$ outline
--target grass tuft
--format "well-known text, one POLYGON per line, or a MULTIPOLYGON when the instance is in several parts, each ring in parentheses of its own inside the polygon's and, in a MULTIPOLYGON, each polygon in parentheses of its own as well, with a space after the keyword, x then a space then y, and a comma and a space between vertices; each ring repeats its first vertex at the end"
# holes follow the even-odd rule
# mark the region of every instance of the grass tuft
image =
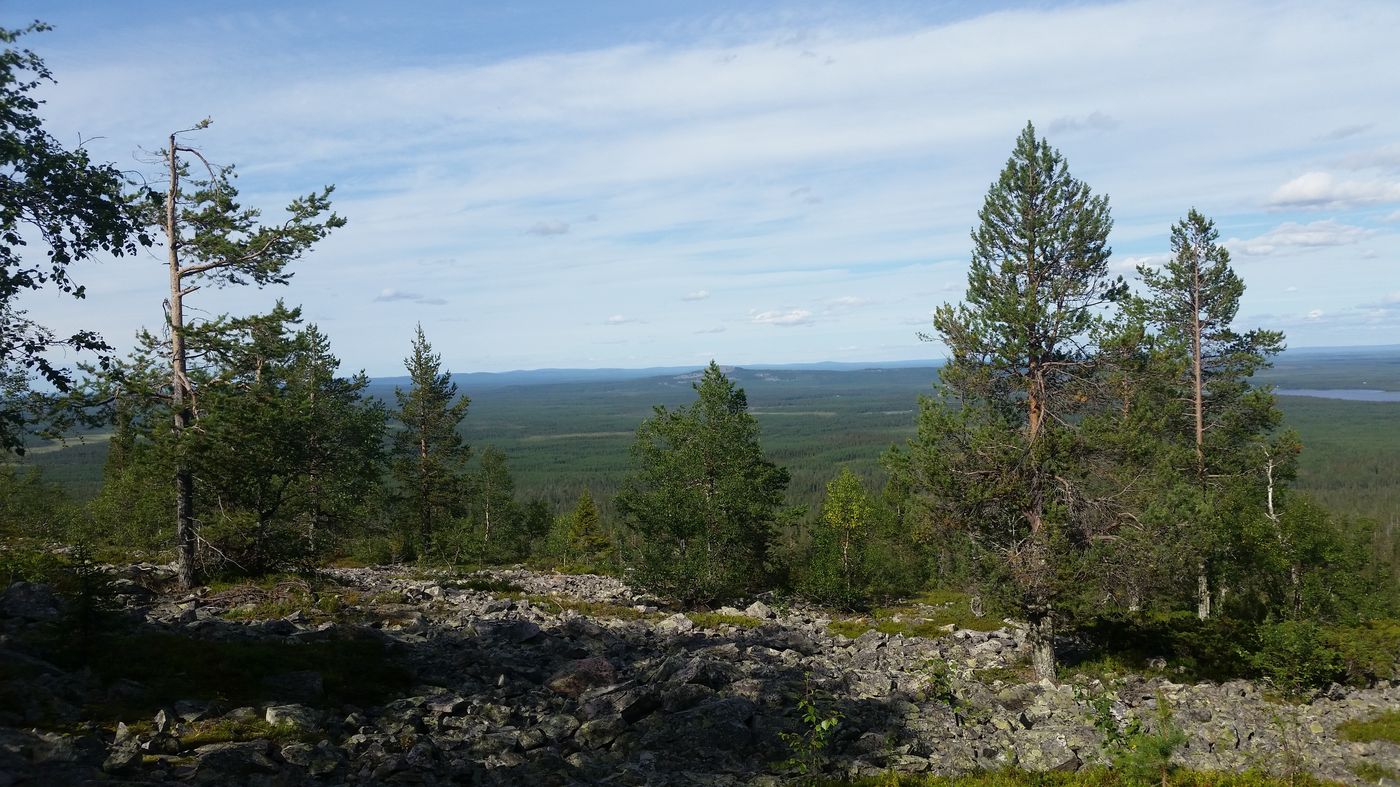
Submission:
POLYGON ((1400 744, 1400 711, 1388 711, 1372 718, 1363 720, 1351 720, 1338 725, 1337 731, 1340 737, 1346 740, 1360 742, 1384 741, 1400 744))

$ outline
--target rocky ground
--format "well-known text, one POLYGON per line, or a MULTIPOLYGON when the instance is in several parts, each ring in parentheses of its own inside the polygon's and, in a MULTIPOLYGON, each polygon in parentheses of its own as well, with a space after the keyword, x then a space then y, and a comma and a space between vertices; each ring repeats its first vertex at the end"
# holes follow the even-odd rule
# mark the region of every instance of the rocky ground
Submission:
POLYGON ((792 744, 809 730, 798 705, 806 697, 821 718, 840 717, 834 734, 815 756, 832 775, 852 776, 892 770, 949 774, 1012 765, 1032 770, 1073 770, 1104 761, 1108 736, 1136 718, 1153 728, 1162 702, 1187 736, 1174 758, 1195 769, 1301 771, 1352 784, 1362 763, 1400 771, 1400 746, 1386 742, 1352 743, 1336 737, 1338 724, 1400 707, 1400 680, 1363 690, 1334 688, 1304 705, 1283 704, 1248 682, 1191 685, 1131 678, 1109 686, 1083 679, 1058 685, 1022 681, 1022 634, 1012 622, 993 632, 957 630, 935 638, 888 636, 871 631, 853 639, 828 632, 829 612, 764 604, 702 616, 669 612, 610 578, 500 570, 458 579, 422 577, 402 568, 329 570, 330 587, 251 587, 176 596, 155 592, 165 568, 132 565, 110 576, 123 631, 82 667, 53 647, 55 626, 72 625, 73 613, 45 586, 14 584, 0 598, 0 784, 161 783, 275 785, 330 784, 724 784, 781 783, 796 775, 792 744), (228 687, 172 698, 160 672, 121 659, 159 659, 163 651, 123 651, 150 642, 179 643, 186 663, 235 656, 259 667, 228 687), (316 668, 321 653, 336 656, 336 671, 316 668), (121 665, 148 679, 119 678, 121 665), (364 665, 339 656, 369 653, 364 665))

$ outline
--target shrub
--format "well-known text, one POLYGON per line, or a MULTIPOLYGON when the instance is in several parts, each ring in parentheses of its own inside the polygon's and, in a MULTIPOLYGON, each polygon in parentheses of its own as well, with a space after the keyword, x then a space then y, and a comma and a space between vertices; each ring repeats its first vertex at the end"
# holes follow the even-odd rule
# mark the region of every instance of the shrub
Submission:
POLYGON ((1258 673, 1288 695, 1296 695, 1344 677, 1343 663, 1339 654, 1324 642, 1321 629, 1314 623, 1302 621, 1286 621, 1263 625, 1258 631, 1258 647, 1249 659, 1258 673))

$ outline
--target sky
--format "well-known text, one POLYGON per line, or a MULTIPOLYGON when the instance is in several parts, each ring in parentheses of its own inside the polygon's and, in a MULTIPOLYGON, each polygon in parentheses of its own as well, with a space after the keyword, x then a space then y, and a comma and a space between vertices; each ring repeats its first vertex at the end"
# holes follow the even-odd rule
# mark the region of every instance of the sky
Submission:
MULTIPOLYGON (((298 262, 289 287, 201 290, 186 301, 196 314, 252 313, 283 297, 328 334, 346 369, 397 376, 418 322, 452 372, 545 368, 938 359, 945 348, 919 339, 937 305, 961 299, 978 208, 1028 120, 1065 155, 1072 173, 1111 201, 1115 274, 1166 260, 1171 226, 1193 206, 1214 219, 1248 288, 1237 325, 1284 330, 1292 347, 1400 343, 1400 2, 1384 1, 1013 3, 891 2, 467 2, 40 2, 0 4, 6 28, 41 18, 56 30, 24 38, 56 75, 42 111, 50 133, 138 176, 159 177, 153 154, 169 133, 211 116, 212 127, 184 138, 216 162, 237 165, 243 200, 274 221, 291 198, 334 183, 334 207, 349 222, 298 262)), ((73 272, 89 291, 83 302, 44 292, 20 303, 59 332, 92 327, 126 350, 139 326, 159 327, 167 279, 159 249, 134 258, 85 264, 73 272)))

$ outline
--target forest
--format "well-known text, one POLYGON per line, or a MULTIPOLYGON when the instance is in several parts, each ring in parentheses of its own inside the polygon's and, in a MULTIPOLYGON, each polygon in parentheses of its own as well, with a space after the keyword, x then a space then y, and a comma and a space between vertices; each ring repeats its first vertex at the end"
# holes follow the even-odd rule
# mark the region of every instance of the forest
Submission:
POLYGON ((1292 693, 1386 680, 1400 646, 1400 405, 1279 396, 1272 388, 1346 387, 1349 379, 1394 391, 1398 355, 1288 354, 1283 333, 1236 319, 1245 286, 1212 219, 1191 208, 1170 228, 1171 259, 1121 277, 1110 271, 1110 201, 1073 175, 1057 148, 1027 123, 976 215, 965 299, 937 306, 925 337, 949 348, 941 366, 855 371, 761 370, 710 365, 689 375, 464 389, 423 327, 404 332, 405 378, 385 382, 342 368, 329 335, 280 298, 258 314, 224 314, 219 301, 226 289, 285 286, 302 260, 353 217, 335 213, 333 186, 315 188, 278 211, 242 203, 234 169, 197 144, 206 119, 163 139, 160 177, 139 182, 53 139, 40 123, 32 90, 49 76, 41 59, 18 44, 26 31, 4 31, 0 291, 0 479, 0 579, 38 581, 92 562, 169 561, 181 590, 302 575, 337 567, 397 565, 456 572, 521 565, 548 571, 609 575, 685 609, 711 609, 765 595, 863 615, 915 598, 957 598, 973 616, 1022 622, 1033 677, 1053 682, 1085 661, 1148 669, 1149 657, 1165 653, 1201 679, 1257 678, 1292 693), (136 350, 121 356, 92 331, 60 336, 18 306, 20 296, 43 288, 84 298, 85 261, 158 249, 170 283, 166 304, 154 304, 136 350), (86 359, 72 370, 53 361, 61 349, 86 359))

